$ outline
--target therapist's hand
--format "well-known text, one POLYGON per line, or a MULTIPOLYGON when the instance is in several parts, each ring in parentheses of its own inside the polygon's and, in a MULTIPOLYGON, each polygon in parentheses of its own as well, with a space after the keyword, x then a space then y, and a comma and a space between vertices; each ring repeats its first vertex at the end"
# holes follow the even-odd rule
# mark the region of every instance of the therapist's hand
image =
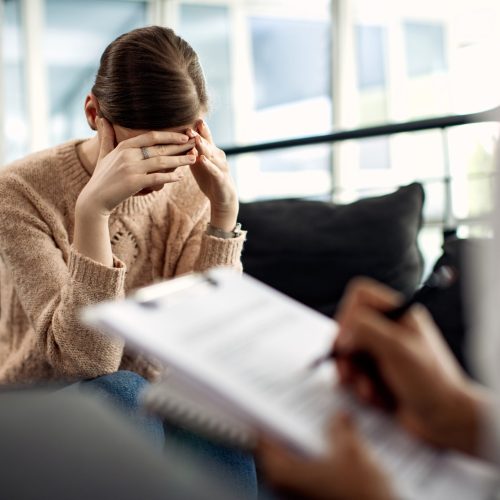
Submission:
POLYGON ((274 487, 303 497, 310 500, 390 500, 394 498, 388 478, 378 465, 368 446, 364 443, 350 419, 344 415, 337 415, 333 421, 330 434, 330 450, 326 456, 315 459, 306 459, 297 455, 274 442, 264 439, 260 443, 257 456, 266 477, 274 487))
POLYGON ((367 352, 373 357, 384 382, 396 401, 395 416, 402 426, 415 435, 437 446, 453 448, 471 454, 477 454, 482 409, 486 404, 487 397, 463 372, 448 349, 427 310, 422 306, 414 306, 398 323, 388 319, 381 313, 396 307, 401 301, 399 294, 371 280, 359 278, 350 284, 340 306, 338 316, 339 332, 334 349, 341 354, 337 365, 341 383, 351 387, 364 402, 376 404, 380 402, 379 393, 370 379, 351 362, 350 355, 357 352, 367 352))

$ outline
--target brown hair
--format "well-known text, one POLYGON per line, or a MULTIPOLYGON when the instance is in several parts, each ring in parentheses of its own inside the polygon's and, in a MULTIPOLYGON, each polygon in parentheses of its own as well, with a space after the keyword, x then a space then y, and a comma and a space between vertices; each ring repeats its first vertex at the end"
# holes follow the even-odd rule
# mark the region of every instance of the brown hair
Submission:
POLYGON ((92 91, 98 100, 101 114, 112 123, 133 129, 156 129, 176 127, 194 122, 209 107, 204 76, 197 54, 187 42, 175 34, 173 30, 158 26, 151 26, 131 31, 120 36, 107 47, 101 57, 100 64, 92 91))

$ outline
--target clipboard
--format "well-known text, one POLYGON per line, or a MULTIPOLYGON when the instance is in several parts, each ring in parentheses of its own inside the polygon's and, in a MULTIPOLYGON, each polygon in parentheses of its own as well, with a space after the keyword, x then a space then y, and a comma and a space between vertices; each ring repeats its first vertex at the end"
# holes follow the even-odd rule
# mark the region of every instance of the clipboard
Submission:
MULTIPOLYGON (((290 417, 284 409, 288 402, 276 402, 276 393, 270 398, 264 386, 270 381, 277 386, 276 391, 294 386, 302 379, 311 361, 330 348, 336 331, 335 322, 252 278, 228 268, 215 268, 203 273, 184 276, 140 289, 126 299, 94 305, 82 310, 82 320, 90 326, 124 339, 131 346, 163 362, 167 370, 165 379, 159 383, 168 388, 163 397, 157 397, 163 391, 154 385, 144 396, 144 403, 180 423, 189 421, 201 433, 206 423, 209 435, 232 441, 242 446, 251 446, 256 429, 266 429, 305 455, 325 452, 322 423, 311 427, 304 416, 290 417), (181 405, 181 392, 208 396, 200 403, 181 405)), ((329 392, 334 382, 331 367, 325 366, 306 381, 317 390, 329 392)))

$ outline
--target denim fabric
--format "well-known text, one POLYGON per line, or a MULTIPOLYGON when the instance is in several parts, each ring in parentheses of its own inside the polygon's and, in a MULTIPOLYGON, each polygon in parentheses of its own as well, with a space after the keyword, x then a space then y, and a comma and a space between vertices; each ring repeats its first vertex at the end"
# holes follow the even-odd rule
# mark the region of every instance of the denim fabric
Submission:
POLYGON ((137 429, 146 434, 158 446, 163 446, 165 436, 161 419, 143 412, 139 405, 139 394, 149 384, 144 378, 133 372, 124 370, 96 378, 80 382, 79 385, 85 388, 98 392, 100 396, 115 406, 133 422, 137 429))
POLYGON ((212 442, 205 438, 165 421, 164 426, 167 446, 177 446, 183 451, 188 452, 201 460, 216 474, 226 480, 226 484, 230 482, 232 490, 241 491, 240 499, 257 498, 257 479, 255 465, 252 455, 237 449, 212 442))

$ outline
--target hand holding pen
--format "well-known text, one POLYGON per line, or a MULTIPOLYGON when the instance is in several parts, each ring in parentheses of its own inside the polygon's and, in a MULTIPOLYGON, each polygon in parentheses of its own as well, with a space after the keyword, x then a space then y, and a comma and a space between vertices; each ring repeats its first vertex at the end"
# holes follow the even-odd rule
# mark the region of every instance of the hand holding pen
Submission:
MULTIPOLYGON (((368 379, 376 394, 380 405, 389 410, 394 410, 396 403, 394 396, 385 383, 377 366, 376 360, 369 352, 362 350, 346 353, 337 347, 338 341, 331 351, 317 359, 310 365, 309 369, 314 369, 326 361, 333 359, 340 361, 339 366, 344 360, 350 364, 351 368, 359 372, 365 380, 368 379)), ((381 311, 384 317, 392 321, 397 321, 404 316, 413 305, 420 302, 424 302, 436 294, 452 285, 456 280, 456 271, 448 266, 442 266, 434 272, 420 289, 412 296, 399 305, 385 311, 381 311)))

